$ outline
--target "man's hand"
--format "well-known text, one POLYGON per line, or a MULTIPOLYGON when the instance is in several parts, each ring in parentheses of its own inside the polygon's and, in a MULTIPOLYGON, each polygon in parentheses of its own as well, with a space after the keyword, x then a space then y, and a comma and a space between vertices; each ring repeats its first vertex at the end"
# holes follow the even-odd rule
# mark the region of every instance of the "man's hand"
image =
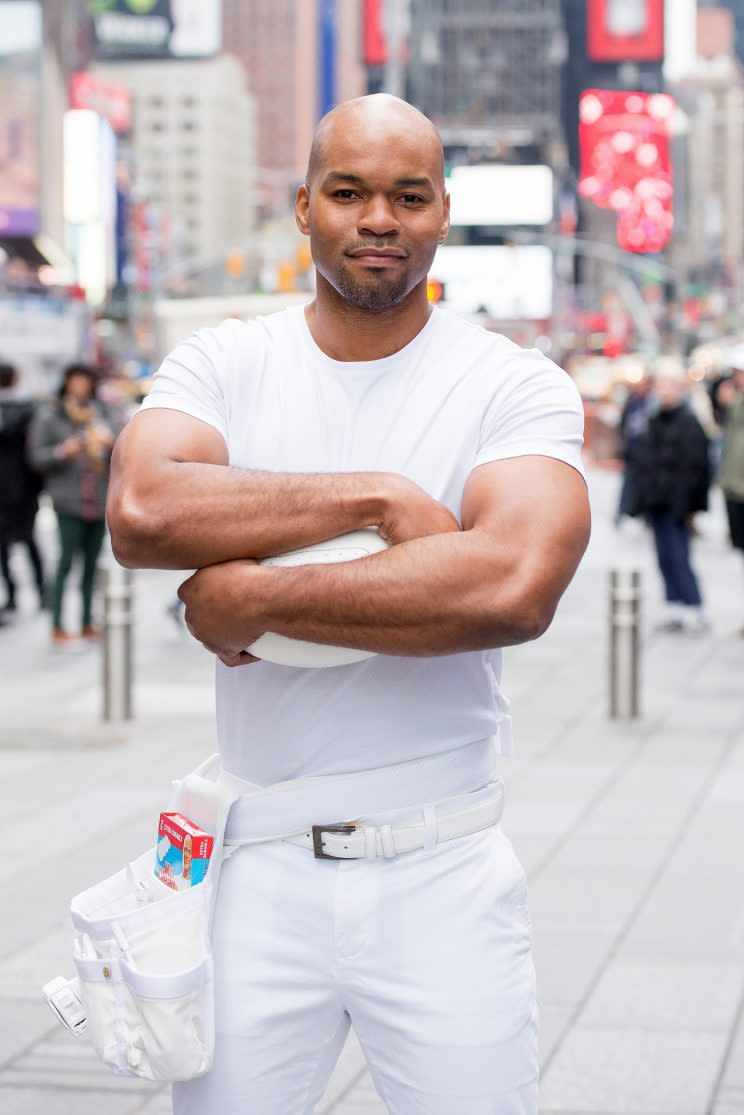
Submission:
POLYGON ((460 531, 460 525, 448 508, 429 495, 414 482, 396 474, 389 474, 386 478, 386 497, 382 520, 378 524, 379 533, 390 546, 434 535, 460 531))
POLYGON ((260 594, 252 589, 258 565, 249 558, 210 566, 196 572, 179 587, 178 594, 185 605, 185 623, 190 633, 227 666, 236 666, 258 661, 256 657, 246 652, 244 648, 254 642, 264 631, 257 617, 260 594))

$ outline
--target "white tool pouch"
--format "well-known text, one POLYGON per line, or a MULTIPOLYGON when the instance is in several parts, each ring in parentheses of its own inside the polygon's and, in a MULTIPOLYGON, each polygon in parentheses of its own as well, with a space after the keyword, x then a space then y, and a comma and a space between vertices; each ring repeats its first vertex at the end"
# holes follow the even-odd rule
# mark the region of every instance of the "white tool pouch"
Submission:
POLYGON ((175 783, 171 810, 179 811, 216 837, 205 881, 188 890, 176 893, 154 876, 155 851, 154 847, 113 876, 73 898, 71 912, 75 930, 74 957, 90 1035, 99 1056, 115 1073, 160 1081, 186 1080, 204 1074, 212 1065, 214 1046, 214 1004, 210 932, 223 854, 224 829, 232 800, 218 785, 219 757, 214 755, 180 783, 175 783))

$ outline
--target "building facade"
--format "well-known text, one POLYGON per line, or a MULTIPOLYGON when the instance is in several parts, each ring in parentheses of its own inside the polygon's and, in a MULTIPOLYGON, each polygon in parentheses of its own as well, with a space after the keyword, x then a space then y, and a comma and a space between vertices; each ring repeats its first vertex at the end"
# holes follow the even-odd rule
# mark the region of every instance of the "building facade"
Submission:
POLYGON ((410 0, 410 55, 406 71, 409 98, 438 125, 447 151, 461 151, 470 158, 507 156, 513 148, 532 148, 545 157, 549 145, 561 139, 560 100, 560 69, 564 56, 564 39, 559 0, 504 0, 497 5, 487 0, 410 0))
POLYGON ((133 127, 129 143, 134 185, 134 198, 154 206, 160 217, 160 238, 166 249, 161 278, 170 273, 202 271, 222 263, 229 252, 246 248, 256 225, 255 182, 256 137, 255 100, 246 89, 242 66, 232 57, 222 56, 207 60, 183 61, 145 61, 97 63, 93 69, 98 76, 130 90, 133 98, 133 127))
POLYGON ((730 12, 720 8, 698 11, 698 50, 695 68, 675 90, 685 113, 684 176, 687 185, 683 217, 685 235, 675 238, 674 251, 675 268, 690 283, 717 291, 737 306, 742 298, 742 268, 744 264, 744 69, 735 52, 735 24, 730 12))
POLYGON ((266 216, 286 213, 298 184, 302 181, 314 129, 321 115, 334 104, 363 94, 366 90, 364 71, 361 62, 361 0, 223 0, 223 50, 241 60, 248 86, 257 100, 258 185, 266 216))

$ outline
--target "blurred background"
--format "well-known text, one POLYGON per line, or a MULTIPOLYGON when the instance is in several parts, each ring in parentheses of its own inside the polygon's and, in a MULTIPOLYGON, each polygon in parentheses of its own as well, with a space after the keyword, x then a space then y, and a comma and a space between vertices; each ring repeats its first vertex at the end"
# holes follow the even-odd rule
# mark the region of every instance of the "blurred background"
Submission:
POLYGON ((54 385, 65 361, 89 357, 135 396, 164 352, 195 326, 267 311, 310 296, 313 278, 308 248, 294 228, 292 208, 315 123, 335 102, 382 89, 408 98, 432 118, 443 135, 453 207, 453 232, 435 257, 430 298, 545 351, 570 369, 592 409, 590 446, 599 457, 613 456, 601 403, 616 407, 648 358, 665 351, 690 357, 692 379, 704 379, 725 365, 721 344, 739 330, 744 240, 744 3, 698 0, 395 0, 116 0, 3 0, 0 7, 0 301, 3 359, 18 360, 29 393, 40 396, 54 385))
MULTIPOLYGON (((315 123, 334 103, 369 92, 389 90, 419 106, 442 131, 453 204, 453 230, 431 269, 430 297, 567 363, 589 403, 616 403, 649 357, 664 351, 691 357, 691 376, 702 379, 724 364, 720 343, 739 330, 744 238, 744 3, 685 0, 397 0, 120 0, 4 0, 0 5, 0 285, 3 358, 18 359, 30 394, 49 391, 65 361, 85 356, 130 383, 145 379, 164 352, 194 326, 264 312, 310 295, 313 275, 307 246, 294 229, 292 208, 315 123)), ((612 455, 600 413, 591 431, 597 455, 612 455)))
MULTIPOLYGON (((70 969, 69 898, 148 845, 167 783, 214 749, 211 660, 185 633, 175 594, 180 574, 144 571, 127 578, 113 564, 99 512, 69 506, 48 481, 44 462, 75 458, 105 487, 107 445, 140 402, 163 355, 196 328, 272 312, 313 298, 313 261, 294 224, 293 205, 316 123, 335 103, 370 92, 389 91, 419 106, 442 132, 453 229, 432 262, 429 300, 547 354, 571 374, 585 402, 587 465, 595 526, 589 552, 546 637, 506 655, 505 687, 514 704, 517 757, 504 767, 511 797, 506 824, 530 877, 541 1011, 544 1112, 565 1115, 740 1115, 744 1110, 744 889, 740 862, 744 836, 744 587, 741 559, 744 548, 744 0, 0 0, 0 825, 9 903, 0 925, 0 1108, 11 1115, 168 1112, 167 1092, 109 1076, 87 1046, 61 1031, 38 996, 41 983, 70 969), (627 477, 639 460, 654 481, 656 464, 634 454, 660 413, 681 410, 704 436, 703 497, 677 515, 702 594, 673 611, 659 525, 628 494, 627 477), (84 599, 96 564, 109 576, 79 625, 77 569, 67 578, 65 558, 82 558, 84 599), (100 536, 74 549, 74 522, 98 525, 100 536), (632 576, 609 598, 610 573, 632 576)), ((358 1047, 351 1040, 318 1111, 354 1115, 382 1110, 358 1047)))

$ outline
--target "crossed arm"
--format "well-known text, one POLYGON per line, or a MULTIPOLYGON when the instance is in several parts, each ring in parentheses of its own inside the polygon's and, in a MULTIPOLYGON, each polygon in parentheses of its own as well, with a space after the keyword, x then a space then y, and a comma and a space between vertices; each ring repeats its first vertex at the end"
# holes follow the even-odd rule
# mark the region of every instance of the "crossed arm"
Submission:
POLYGON ((572 467, 547 457, 522 457, 483 465, 472 471, 463 496, 461 527, 448 510, 406 478, 387 473, 287 474, 254 472, 227 467, 227 450, 220 435, 204 423, 172 411, 152 410, 137 416, 119 440, 114 457, 108 516, 117 559, 130 566, 199 569, 180 589, 192 633, 230 665, 251 660, 240 652, 265 631, 396 655, 428 656, 514 644, 539 636, 546 629, 587 545, 589 531, 589 508, 584 482, 572 467), (387 551, 350 563, 284 569, 258 566, 253 559, 316 542, 365 525, 375 525, 391 544, 387 551))

